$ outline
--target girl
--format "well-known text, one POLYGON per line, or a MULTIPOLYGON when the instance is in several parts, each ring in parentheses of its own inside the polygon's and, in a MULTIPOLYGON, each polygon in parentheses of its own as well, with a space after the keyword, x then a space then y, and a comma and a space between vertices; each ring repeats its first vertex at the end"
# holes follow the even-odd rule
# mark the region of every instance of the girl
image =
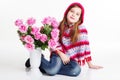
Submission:
MULTIPOLYGON (((51 56, 50 61, 47 61, 43 56, 41 62, 41 66, 39 67, 41 71, 49 75, 61 74, 63 75, 72 76, 76 76, 80 74, 81 70, 80 66, 85 64, 86 61, 87 63, 89 68, 94 69, 98 69, 102 68, 101 66, 93 65, 91 62, 92 59, 91 58, 90 52, 89 43, 87 36, 87 31, 85 27, 85 26, 82 25, 84 17, 84 9, 82 5, 80 3, 77 2, 70 4, 66 10, 64 14, 63 20, 61 22, 59 26, 60 30, 60 41, 59 39, 60 44, 56 49, 54 52, 53 50, 51 56)), ((25 65, 27 66, 25 67, 30 67, 29 59, 28 59, 25 65)))

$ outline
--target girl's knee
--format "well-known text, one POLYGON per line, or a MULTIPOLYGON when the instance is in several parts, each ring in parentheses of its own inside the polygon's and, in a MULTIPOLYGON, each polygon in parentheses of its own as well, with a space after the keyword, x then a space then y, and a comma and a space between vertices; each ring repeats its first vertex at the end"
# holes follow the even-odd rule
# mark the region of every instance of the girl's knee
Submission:
POLYGON ((49 68, 49 70, 46 70, 46 72, 48 75, 53 76, 56 74, 57 74, 60 69, 59 67, 51 67, 53 68, 49 68))
POLYGON ((81 72, 81 67, 80 66, 76 66, 72 71, 72 76, 78 76, 81 72))
POLYGON ((53 69, 47 72, 47 74, 51 76, 52 76, 56 75, 58 71, 57 71, 53 69))
POLYGON ((45 70, 48 75, 52 76, 58 73, 62 65, 62 61, 61 61, 60 57, 56 56, 58 57, 54 57, 56 58, 52 60, 55 60, 51 63, 53 64, 49 64, 51 65, 46 69, 45 70))

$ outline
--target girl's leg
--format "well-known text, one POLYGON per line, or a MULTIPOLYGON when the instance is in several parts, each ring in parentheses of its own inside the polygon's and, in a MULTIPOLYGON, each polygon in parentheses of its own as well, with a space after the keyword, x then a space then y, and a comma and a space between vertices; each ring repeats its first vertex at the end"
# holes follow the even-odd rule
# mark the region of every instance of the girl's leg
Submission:
POLYGON ((40 69, 46 70, 45 71, 46 73, 50 75, 55 75, 57 72, 58 74, 58 72, 60 69, 62 65, 62 63, 61 59, 57 54, 53 53, 52 54, 52 55, 50 59, 50 61, 48 61, 43 57, 42 57, 40 69))
MULTIPOLYGON (((47 73, 49 75, 56 75, 54 74, 58 73, 59 69, 60 70, 62 63, 61 59, 60 58, 57 54, 53 53, 52 54, 52 55, 50 59, 50 61, 47 61, 43 56, 41 59, 41 66, 39 68, 41 71, 47 73)), ((30 64, 29 59, 28 59, 25 64, 26 67, 30 67, 30 64)))
POLYGON ((63 64, 61 68, 58 73, 59 74, 70 76, 78 76, 80 74, 81 70, 80 66, 77 62, 73 61, 70 61, 69 63, 65 65, 63 64))

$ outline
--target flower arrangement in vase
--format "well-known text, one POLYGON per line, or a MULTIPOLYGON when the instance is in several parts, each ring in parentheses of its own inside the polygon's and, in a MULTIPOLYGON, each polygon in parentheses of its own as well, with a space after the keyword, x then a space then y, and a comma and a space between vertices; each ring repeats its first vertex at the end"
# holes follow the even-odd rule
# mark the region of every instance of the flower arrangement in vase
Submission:
POLYGON ((29 17, 25 23, 24 22, 22 19, 17 19, 15 22, 15 24, 18 28, 17 32, 22 43, 28 50, 30 53, 30 62, 31 68, 34 72, 38 72, 39 70, 39 67, 41 63, 41 58, 42 50, 45 50, 47 48, 53 49, 53 50, 57 47, 59 38, 59 31, 58 26, 59 24, 54 17, 46 17, 41 21, 43 25, 41 27, 37 27, 35 26, 36 20, 35 18, 31 17, 30 19, 29 17), (38 70, 36 70, 37 68, 38 70))

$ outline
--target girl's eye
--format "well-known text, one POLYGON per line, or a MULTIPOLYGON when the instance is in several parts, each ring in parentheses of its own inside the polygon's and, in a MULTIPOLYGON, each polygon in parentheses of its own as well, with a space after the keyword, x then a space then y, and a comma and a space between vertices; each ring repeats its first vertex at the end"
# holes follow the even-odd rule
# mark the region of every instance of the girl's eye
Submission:
POLYGON ((78 16, 79 16, 79 13, 75 14, 78 16))
POLYGON ((72 9, 70 12, 74 12, 72 9))

